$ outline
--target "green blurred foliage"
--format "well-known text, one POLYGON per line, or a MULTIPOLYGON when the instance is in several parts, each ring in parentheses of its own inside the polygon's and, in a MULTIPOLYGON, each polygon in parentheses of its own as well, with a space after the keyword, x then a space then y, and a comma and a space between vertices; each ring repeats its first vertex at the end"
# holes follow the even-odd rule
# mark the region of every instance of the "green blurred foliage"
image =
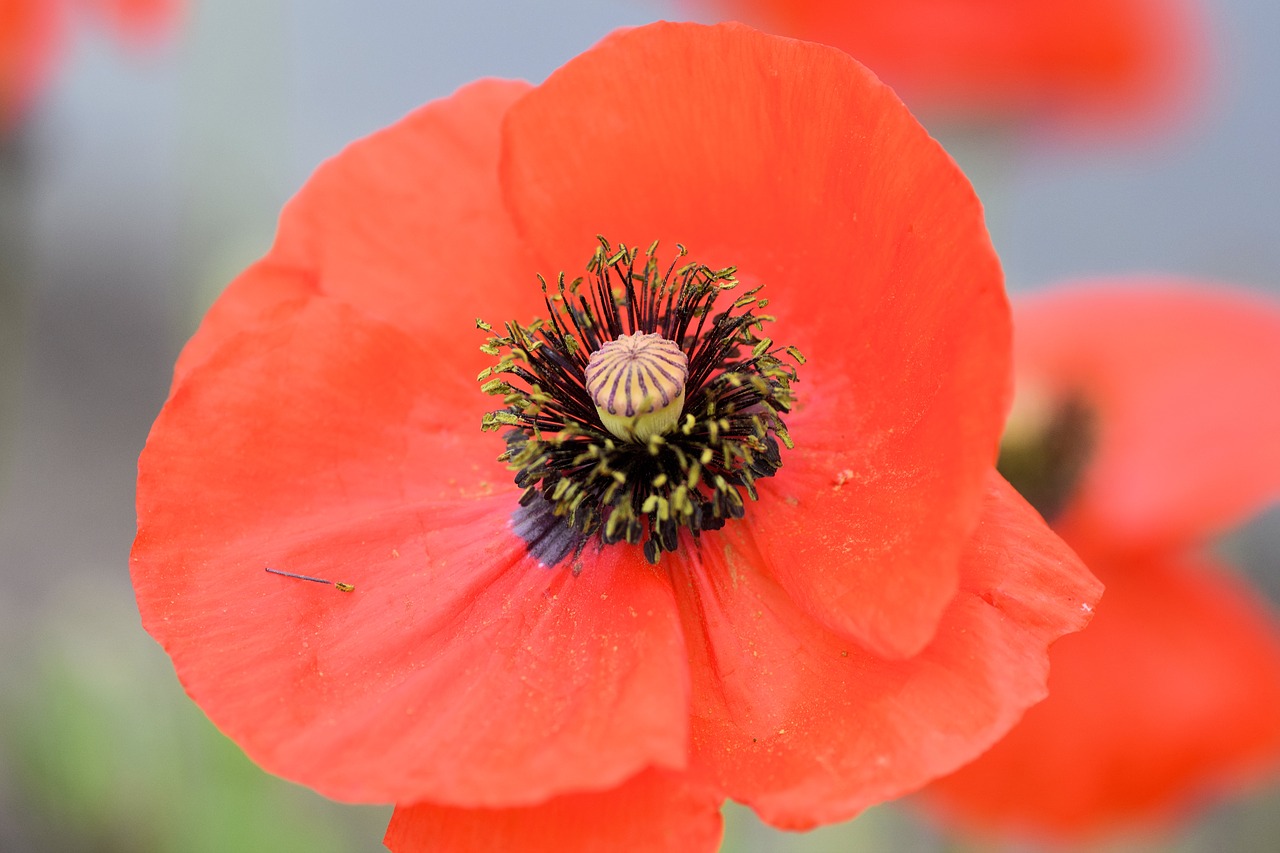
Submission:
POLYGON ((58 597, 57 612, 43 614, 35 630, 30 665, 5 692, 0 718, 11 753, 3 763, 12 777, 3 781, 24 820, 26 839, 36 850, 84 850, 88 853, 221 853, 244 850, 320 853, 379 849, 390 808, 340 805, 261 771, 211 725, 179 688, 165 653, 142 632, 131 603, 120 591, 94 583, 58 597))
POLYGON ((880 806, 868 810, 852 821, 818 828, 804 833, 781 832, 764 825, 748 808, 729 802, 724 809, 725 831, 722 853, 880 853, 884 851, 912 851, 916 853, 929 853, 946 849, 938 838, 921 822, 915 819, 905 810, 892 806, 880 806))

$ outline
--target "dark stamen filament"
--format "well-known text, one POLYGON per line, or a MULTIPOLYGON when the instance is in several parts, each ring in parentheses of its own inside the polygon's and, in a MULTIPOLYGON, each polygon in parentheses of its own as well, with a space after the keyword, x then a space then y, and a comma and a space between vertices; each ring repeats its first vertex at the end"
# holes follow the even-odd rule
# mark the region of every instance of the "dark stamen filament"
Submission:
POLYGON ((264 571, 274 574, 295 579, 335 586, 339 591, 348 592, 354 591, 354 585, 311 576, 287 572, 267 567, 264 571))

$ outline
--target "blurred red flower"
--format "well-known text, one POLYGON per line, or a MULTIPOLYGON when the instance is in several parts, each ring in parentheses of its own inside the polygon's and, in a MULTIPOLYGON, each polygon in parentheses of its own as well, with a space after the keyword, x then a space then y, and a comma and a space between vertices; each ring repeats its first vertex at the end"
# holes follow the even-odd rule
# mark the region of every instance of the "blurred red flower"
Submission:
POLYGON ((131 42, 143 41, 159 37, 168 32, 184 12, 185 0, 63 0, 81 8, 89 14, 99 19, 115 33, 122 41, 131 42))
POLYGON ((696 0, 778 33, 834 45, 852 54, 893 87, 914 108, 950 120, 1053 117, 1060 121, 1104 117, 1113 121, 1161 110, 1180 100, 1202 71, 1203 29, 1185 0, 915 0, 696 0))
POLYGON ((54 71, 65 36, 66 17, 75 6, 103 20, 123 41, 140 41, 150 39, 167 31, 181 14, 183 0, 0 0, 0 130, 9 127, 23 113, 54 71))
MULTIPOLYGON (((1280 307, 1259 297, 1216 288, 1149 281, 1135 286, 1099 285, 1064 288, 1027 298, 1015 307, 1015 356, 1024 424, 1048 425, 1057 461, 1030 474, 1029 483, 1050 481, 1052 488, 1033 503, 1050 503, 1051 522, 1108 586, 1090 630, 1053 647, 1049 699, 1031 709, 1012 733, 981 758, 928 790, 932 800, 954 819, 978 829, 1073 837, 1130 823, 1170 817, 1206 797, 1220 795, 1280 766, 1280 628, 1259 597, 1204 548, 1209 539, 1250 518, 1280 495, 1280 395, 1280 307), (1044 477, 1053 469, 1068 472, 1065 478, 1044 477)), ((1007 450, 1000 467, 1017 483, 1007 450)))
POLYGON ((326 163, 285 209, 274 248, 230 285, 188 345, 141 459, 132 575, 145 628, 167 649, 190 696, 263 767, 339 799, 401 803, 387 835, 393 849, 541 849, 714 850, 721 801, 732 796, 780 827, 810 827, 909 791, 980 753, 1043 695, 1047 644, 1086 622, 1099 585, 993 469, 1010 384, 1009 313, 978 203, 964 177, 890 92, 844 53, 743 28, 658 24, 615 34, 538 85, 484 80, 419 110, 326 163), (795 446, 740 519, 690 537, 652 566, 637 546, 583 541, 576 559, 553 546, 571 533, 559 522, 534 537, 518 523, 521 491, 497 456, 503 442, 478 428, 491 403, 474 381, 495 359, 480 352, 475 318, 527 318, 547 312, 534 273, 582 269, 600 233, 635 244, 685 242, 704 263, 739 266, 744 282, 766 282, 775 330, 807 355, 799 401, 786 418, 795 446), (348 594, 263 573, 267 565, 354 584, 348 594))

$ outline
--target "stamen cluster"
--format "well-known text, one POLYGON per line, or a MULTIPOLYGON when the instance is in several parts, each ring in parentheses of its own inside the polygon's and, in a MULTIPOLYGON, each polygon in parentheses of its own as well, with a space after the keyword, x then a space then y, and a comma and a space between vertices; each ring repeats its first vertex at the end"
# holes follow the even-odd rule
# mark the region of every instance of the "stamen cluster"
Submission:
MULTIPOLYGON (((764 333, 766 299, 757 298, 760 286, 744 292, 719 314, 713 310, 719 297, 739 286, 735 267, 716 270, 696 263, 681 263, 688 253, 682 245, 668 267, 659 267, 656 242, 644 254, 601 238, 584 277, 567 282, 562 272, 553 288, 539 275, 549 316, 529 324, 505 323, 505 334, 492 334, 480 349, 501 359, 478 376, 485 392, 502 398, 504 408, 484 415, 482 430, 508 429, 501 459, 514 471, 523 508, 571 530, 577 551, 594 535, 604 544, 643 542, 645 558, 656 564, 662 552, 677 549, 681 527, 694 536, 745 515, 744 496, 757 499, 756 480, 773 475, 781 465, 779 444, 793 446, 780 416, 794 405, 791 387, 803 358, 795 348, 777 346, 764 333), (678 346, 688 360, 684 405, 670 429, 628 441, 606 428, 585 383, 590 355, 619 336, 654 333, 678 346)), ((478 320, 477 327, 493 333, 491 325, 478 320)), ((556 563, 564 552, 543 561, 556 563)))

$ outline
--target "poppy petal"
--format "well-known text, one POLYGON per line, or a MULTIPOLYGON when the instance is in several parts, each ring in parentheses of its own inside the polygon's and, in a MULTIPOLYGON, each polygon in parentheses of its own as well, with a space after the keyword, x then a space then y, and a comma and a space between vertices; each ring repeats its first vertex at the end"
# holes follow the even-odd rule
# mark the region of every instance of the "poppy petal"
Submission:
POLYGON ((838 46, 861 60, 904 95, 908 102, 949 118, 998 117, 1057 112, 1075 116, 1122 117, 1120 111, 1162 107, 1191 83, 1203 45, 1190 4, 1179 0, 1077 0, 1071 3, 1040 3, 1015 0, 831 0, 707 0, 736 19, 752 21, 783 34, 838 46))
POLYGON ((607 787, 653 765, 680 767, 688 760, 687 660, 670 583, 627 549, 585 556, 581 575, 541 567, 508 524, 516 488, 492 485, 494 446, 471 419, 457 423, 450 405, 439 406, 432 392, 450 379, 433 348, 337 299, 308 299, 288 317, 228 340, 173 393, 154 427, 139 464, 138 529, 131 570, 144 626, 167 649, 187 690, 215 723, 266 769, 340 799, 502 806, 540 801, 561 791, 607 787), (264 566, 354 584, 351 593, 265 573, 264 566))
POLYGON ((478 352, 484 339, 474 327, 477 316, 495 322, 534 315, 540 305, 535 265, 524 251, 502 203, 497 183, 498 130, 502 114, 530 87, 527 83, 484 79, 415 111, 399 122, 347 147, 342 153, 323 164, 283 211, 274 247, 255 267, 271 275, 237 279, 214 305, 182 355, 176 373, 179 378, 225 339, 257 321, 271 322, 273 305, 310 293, 343 300, 369 316, 391 324, 448 354, 448 368, 470 379, 495 360, 478 352), (495 316, 495 312, 514 312, 514 316, 495 316))
POLYGON ((78 0, 80 5, 102 18, 118 37, 124 40, 138 42, 152 40, 169 32, 175 25, 184 12, 184 0, 78 0))
POLYGON ((927 801, 954 821, 981 829, 1068 836, 1095 832, 1118 823, 1160 817, 1253 780, 1262 771, 1280 767, 1280 623, 1258 603, 1258 594, 1209 560, 1189 557, 1149 559, 1144 566, 1107 566, 1108 589, 1090 629, 1053 646, 1049 698, 1029 711, 1023 721, 986 755, 927 790, 927 801))
POLYGON ((776 340, 798 345, 809 360, 800 371, 800 408, 788 422, 800 453, 786 455, 770 510, 750 514, 764 558, 805 568, 778 577, 815 618, 883 655, 908 656, 927 643, 956 587, 958 552, 979 518, 984 475, 994 459, 1009 387, 1009 320, 998 264, 983 225, 981 208, 963 175, 888 89, 844 53, 825 47, 766 36, 744 27, 660 24, 615 34, 563 67, 512 107, 504 124, 502 183, 519 228, 553 268, 580 269, 600 234, 633 245, 684 243, 700 263, 738 266, 747 283, 765 282, 776 340), (832 487, 843 476, 848 488, 833 494, 832 487), (662 117, 636 123, 635 115, 662 117))
POLYGON ((8 132, 52 75, 64 40, 65 16, 61 4, 28 0, 0 0, 0 133, 8 132))
POLYGON ((1101 589, 1096 580, 1004 481, 992 474, 983 520, 964 552, 962 590, 950 606, 932 643, 916 658, 900 662, 874 657, 809 619, 767 575, 755 569, 753 541, 740 529, 721 531, 720 548, 703 548, 700 561, 687 558, 690 594, 682 596, 694 678, 694 738, 696 758, 733 798, 754 807, 766 821, 784 828, 801 829, 849 817, 868 806, 906 793, 977 755, 1011 727, 1025 708, 1044 697, 1048 644, 1062 634, 1083 628, 1101 589))
POLYGON ((723 828, 719 810, 723 798, 711 787, 694 782, 687 776, 651 769, 608 791, 562 795, 540 805, 511 809, 457 809, 426 804, 397 807, 383 843, 395 853, 486 853, 501 850, 518 850, 524 853, 594 853, 605 850, 623 850, 635 853, 713 853, 718 849, 723 828))
POLYGON ((1280 496, 1280 403, 1275 377, 1280 376, 1280 304, 1258 295, 1184 282, 1150 280, 1069 286, 1020 299, 1016 307, 1018 377, 1037 393, 1078 394, 1096 411, 1096 448, 1072 502, 1064 510, 1059 526, 1070 541, 1087 537, 1136 549, 1192 543, 1243 522, 1280 496))

